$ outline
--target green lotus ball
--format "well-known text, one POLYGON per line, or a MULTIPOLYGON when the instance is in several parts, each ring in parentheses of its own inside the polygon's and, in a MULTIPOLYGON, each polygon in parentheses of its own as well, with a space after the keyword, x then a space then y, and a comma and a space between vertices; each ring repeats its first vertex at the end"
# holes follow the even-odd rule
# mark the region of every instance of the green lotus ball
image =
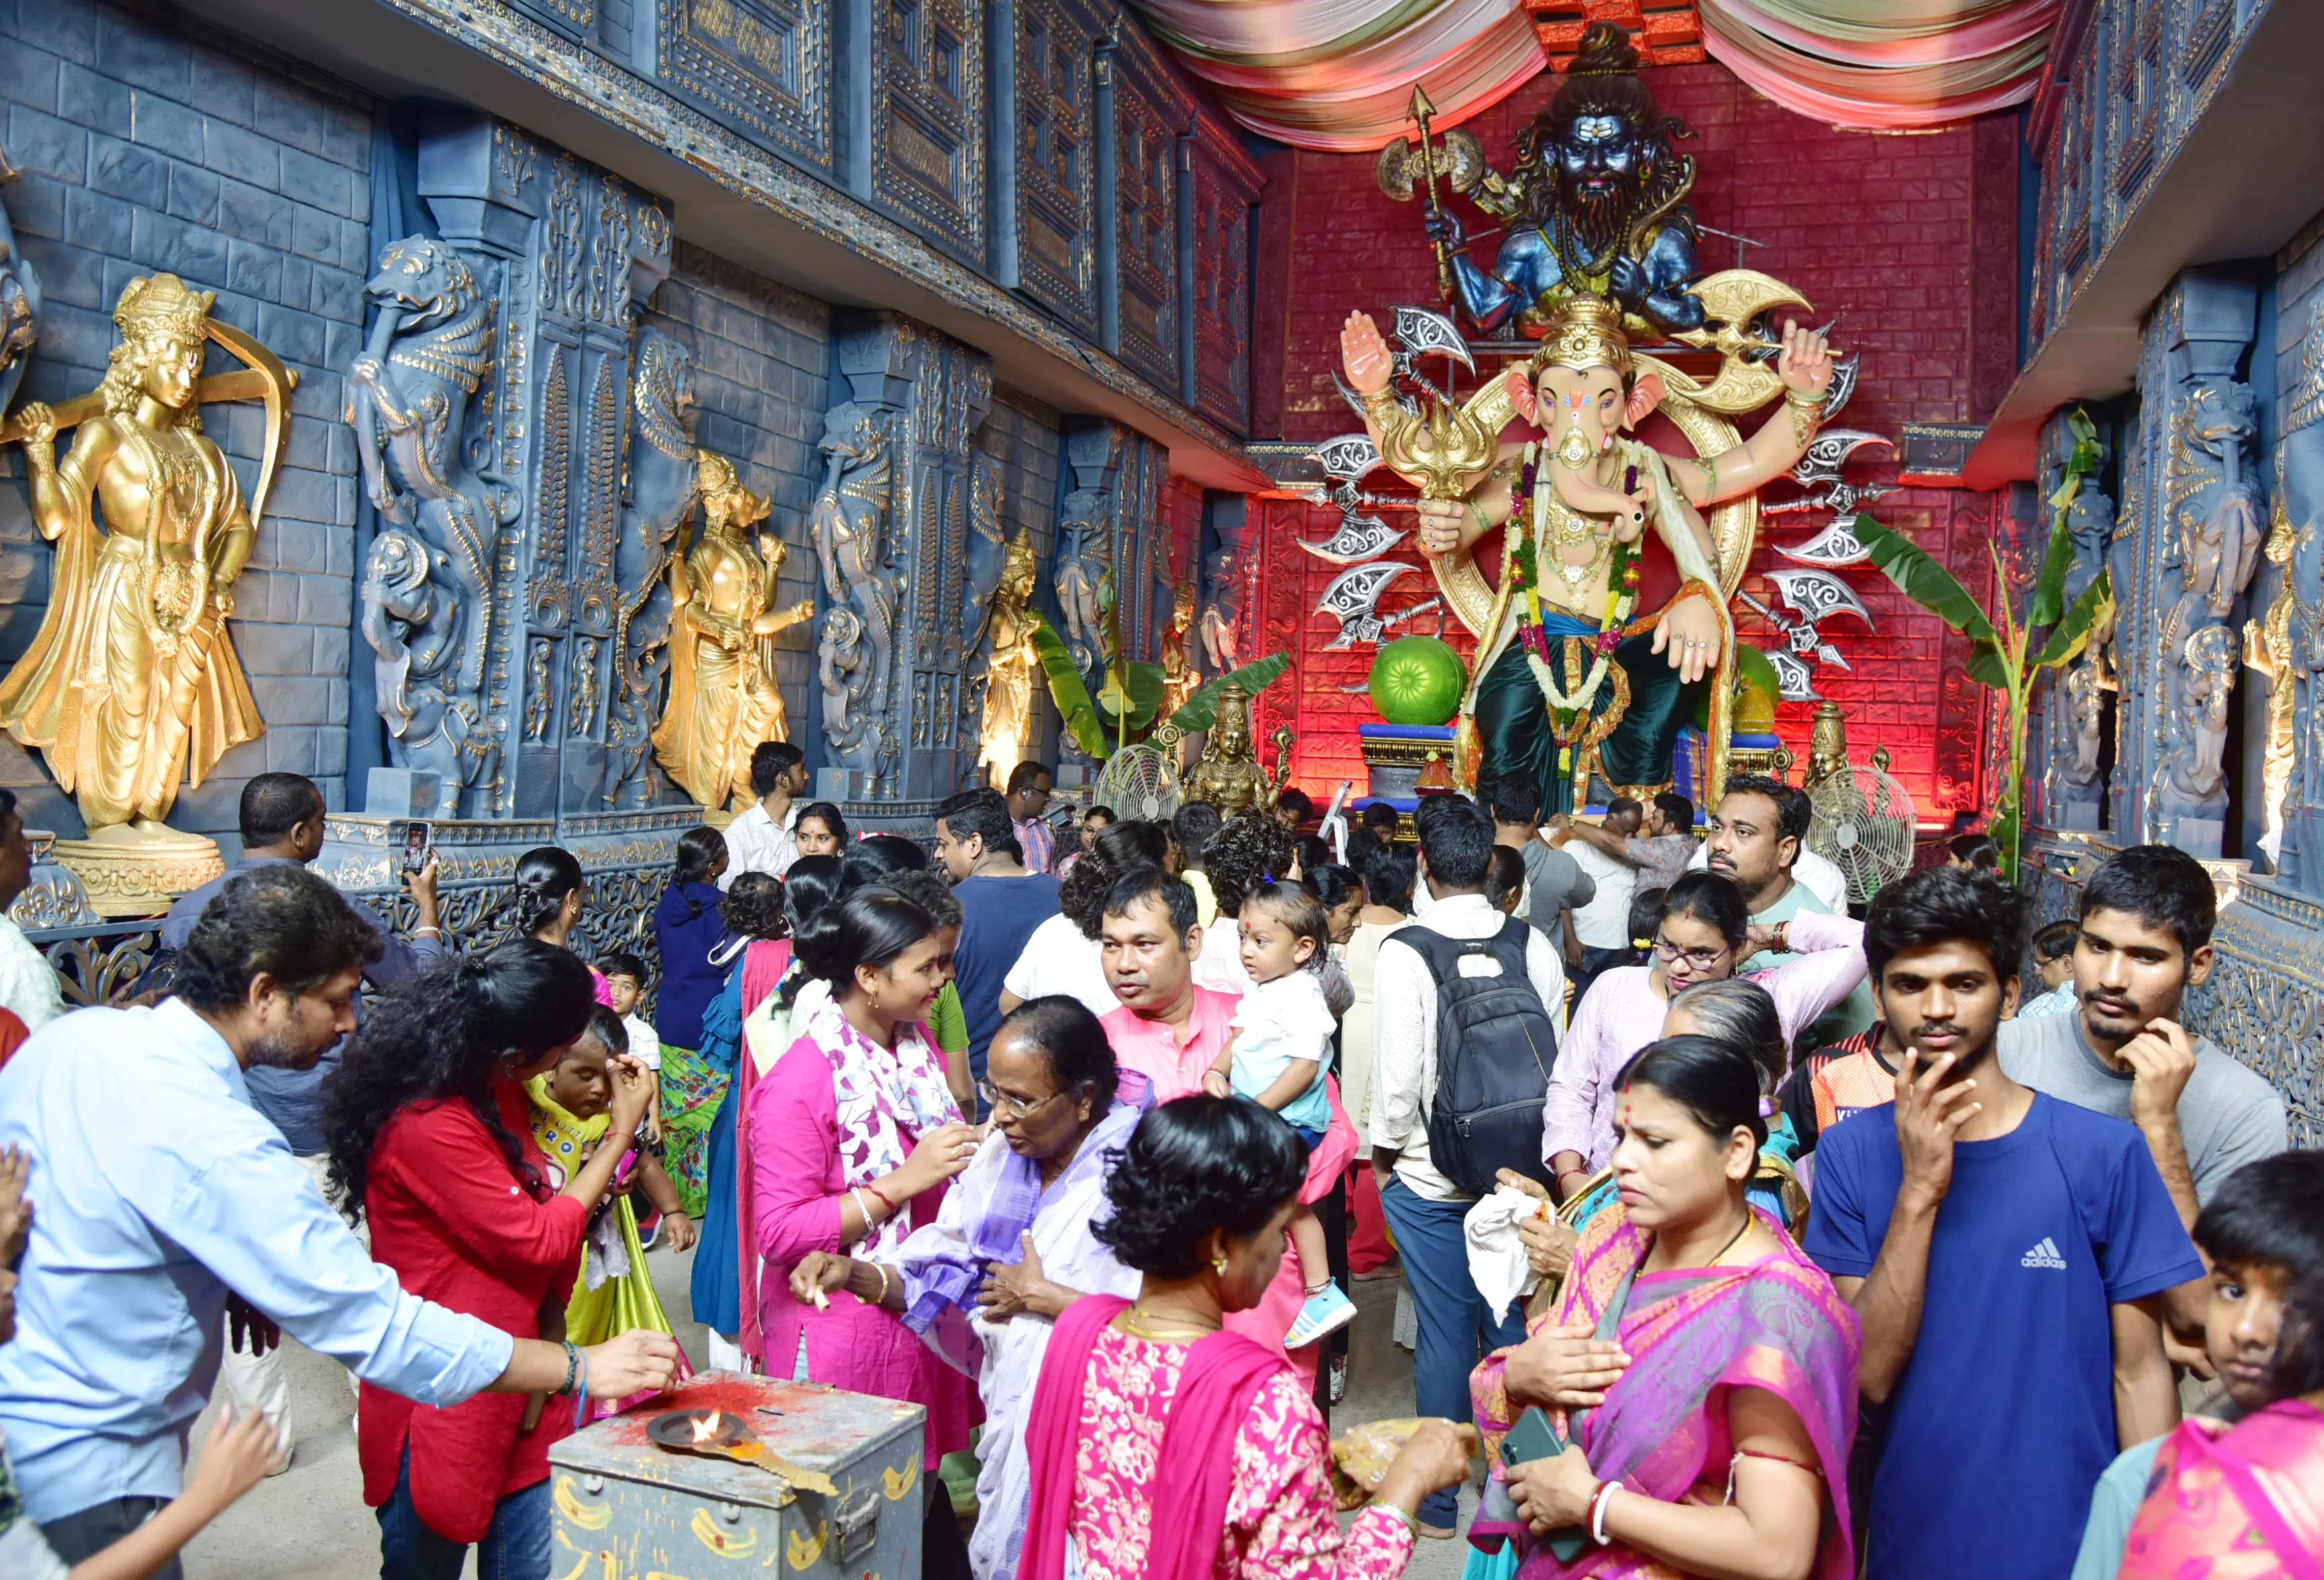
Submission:
POLYGON ((1439 638, 1409 634, 1381 647, 1370 671, 1369 694, 1382 719, 1392 723, 1438 726, 1449 722, 1457 712, 1467 682, 1465 667, 1455 649, 1439 638))

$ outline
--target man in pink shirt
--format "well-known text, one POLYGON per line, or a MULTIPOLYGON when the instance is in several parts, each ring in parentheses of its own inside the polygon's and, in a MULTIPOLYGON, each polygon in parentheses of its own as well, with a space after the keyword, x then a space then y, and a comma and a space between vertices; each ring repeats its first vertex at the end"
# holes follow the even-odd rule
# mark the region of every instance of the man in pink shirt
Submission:
MULTIPOLYGON (((1152 868, 1125 873, 1108 893, 1102 915, 1102 960, 1108 980, 1122 1006, 1101 1020, 1119 1065, 1142 1073, 1154 1082, 1156 1100, 1165 1102, 1202 1091, 1202 1080, 1232 1034, 1231 1022, 1240 997, 1201 987, 1194 981, 1193 968, 1204 942, 1194 892, 1184 881, 1152 868)), ((1305 1297, 1296 1260, 1287 1254, 1259 1307, 1228 1316, 1227 1327, 1278 1349, 1305 1297)), ((1333 1119, 1323 1139, 1313 1151, 1304 1199, 1312 1200, 1345 1171, 1356 1154, 1356 1133, 1340 1104, 1335 1080, 1329 1085, 1333 1119)), ((1296 1363, 1311 1377, 1320 1355, 1312 1345, 1292 1354, 1296 1363)))
POLYGON ((1204 1073, 1213 1067, 1230 1037, 1239 996, 1202 987, 1194 982, 1192 969, 1204 940, 1192 887, 1155 869, 1144 869, 1120 879, 1107 897, 1102 921, 1102 961, 1109 984, 1122 1006, 1102 1018, 1118 1062, 1149 1077, 1159 1102, 1201 1091, 1204 1073))

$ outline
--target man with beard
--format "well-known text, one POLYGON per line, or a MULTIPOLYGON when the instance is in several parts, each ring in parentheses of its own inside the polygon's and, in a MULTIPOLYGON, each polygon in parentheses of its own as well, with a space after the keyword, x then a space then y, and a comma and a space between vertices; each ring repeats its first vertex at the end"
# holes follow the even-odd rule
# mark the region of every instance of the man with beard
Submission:
POLYGON ((2284 1151, 2289 1140, 2282 1098, 2264 1079, 2180 1023, 2184 993, 2207 980, 2212 968, 2216 894, 2211 877, 2195 858, 2171 846, 2144 845, 2119 851, 2082 888, 2073 965, 2078 1012, 2013 1022, 2000 1033, 2000 1061, 2011 1078, 2045 1094, 2131 1122, 2143 1134, 2183 1222, 2190 1226, 2219 1183, 2240 1164, 2284 1151))
POLYGON ((1694 160, 1675 153, 1669 142, 1688 133, 1675 118, 1660 115, 1652 94, 1637 75, 1641 59, 1618 25, 1599 22, 1589 28, 1557 93, 1517 141, 1519 195, 1490 207, 1509 223, 1491 271, 1482 269, 1464 254, 1465 239, 1453 216, 1439 208, 1426 222, 1431 235, 1449 252, 1452 287, 1462 313, 1478 331, 1491 331, 1510 321, 1536 335, 1555 302, 1579 291, 1611 298, 1665 335, 1702 328, 1704 306, 1687 288, 1698 273, 1694 215, 1683 201, 1694 179, 1694 160))
POLYGON ((1868 916, 1865 950, 1885 1018, 1909 1032, 1892 1103, 1829 1131, 1818 1150, 1813 1210, 1803 1245, 1858 1312, 1865 1332, 1858 1380, 1864 1400, 1886 1408, 1886 1430, 1859 1520, 1871 1573, 1890 1580, 1976 1575, 1995 1580, 2052 1580, 2070 1568, 2094 1485, 2117 1451, 2174 1425, 2179 1407, 2163 1343, 2161 1297, 2204 1269, 2144 1147, 2130 1125, 2021 1087, 1992 1056, 1997 1026, 2015 1009, 2026 928, 2024 897, 1989 876, 1944 868, 1922 871, 1880 892, 1868 916))
POLYGON ((429 1405, 452 1406, 481 1391, 620 1397, 668 1386, 678 1351, 666 1335, 635 1331, 588 1350, 508 1334, 405 1293, 332 1211, 277 1129, 251 1107, 244 1076, 250 1069, 308 1067, 354 1024, 353 999, 365 966, 381 952, 376 932, 327 882, 296 863, 275 863, 235 877, 209 905, 180 951, 174 996, 154 1008, 84 1010, 52 1022, 0 1070, 0 1146, 20 1146, 32 1161, 25 1194, 38 1208, 22 1269, 19 1337, 0 1351, 0 1410, 25 1511, 68 1564, 82 1560, 132 1530, 181 1490, 186 1436, 212 1391, 227 1309, 257 1345, 274 1343, 273 1323, 376 1384, 429 1405))
MULTIPOLYGON (((1766 775, 1731 775, 1710 822, 1704 846, 1706 869, 1731 879, 1742 890, 1754 926, 1771 929, 1804 911, 1834 914, 1836 908, 1797 877, 1795 868, 1803 853, 1811 807, 1804 792, 1766 775)), ((1818 1024, 1819 1041, 1831 1043, 1868 1028, 1875 1018, 1869 983, 1860 984, 1818 1024)), ((1774 969, 1797 957, 1787 951, 1765 951, 1738 964, 1738 975, 1774 969)))

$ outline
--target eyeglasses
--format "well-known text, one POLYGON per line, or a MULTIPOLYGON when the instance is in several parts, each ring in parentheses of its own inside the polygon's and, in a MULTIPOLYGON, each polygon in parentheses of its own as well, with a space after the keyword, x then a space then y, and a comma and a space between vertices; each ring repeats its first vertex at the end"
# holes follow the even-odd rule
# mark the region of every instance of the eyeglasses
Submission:
POLYGON ((1028 1116, 1065 1094, 1055 1091, 1047 1097, 1028 1103, 1010 1095, 1003 1093, 987 1079, 980 1079, 976 1084, 976 1090, 983 1101, 997 1116, 1004 1113, 1019 1117, 1028 1116))
POLYGON ((1689 967, 1697 970, 1710 970, 1719 966, 1729 951, 1724 947, 1716 950, 1696 949, 1683 949, 1658 938, 1653 947, 1656 958, 1666 966, 1683 958, 1689 967))

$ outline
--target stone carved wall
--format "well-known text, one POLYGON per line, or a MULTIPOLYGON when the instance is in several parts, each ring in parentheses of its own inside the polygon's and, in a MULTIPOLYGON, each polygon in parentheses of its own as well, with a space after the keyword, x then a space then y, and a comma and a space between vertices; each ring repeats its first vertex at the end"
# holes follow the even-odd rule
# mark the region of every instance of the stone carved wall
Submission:
POLYGON ((2123 427, 2122 500, 2107 563, 2119 611, 2112 641, 2116 720, 2108 826, 2215 859, 2225 849, 2227 730, 2242 651, 2244 594, 2259 560, 2268 509, 2256 458, 2256 406, 2251 388, 2233 377, 2254 339, 2257 282, 2243 271, 2190 270, 2176 280, 2149 320, 2135 409, 2123 427))
POLYGON ((1101 341, 1129 366, 1164 389, 1179 390, 1182 366, 1179 220, 1180 141, 1193 126, 1195 101, 1141 30, 1125 26, 1116 32, 1097 64, 1101 169, 1099 194, 1102 240, 1109 244, 1099 273, 1111 290, 1103 301, 1101 341))
POLYGON ((422 129, 418 180, 445 241, 387 249, 372 295, 391 301, 415 262, 442 276, 417 313, 385 311, 353 380, 378 496, 396 474, 390 436, 407 408, 424 412, 404 474, 445 468, 434 510, 409 508, 420 537, 383 531, 366 566, 364 630, 378 657, 393 762, 445 773, 434 815, 541 816, 650 804, 663 792, 642 749, 642 723, 658 702, 651 589, 691 487, 687 463, 665 452, 686 436, 682 347, 650 339, 641 387, 632 387, 639 305, 669 271, 672 226, 660 200, 503 122, 464 112, 432 117, 422 129), (476 301, 464 309, 453 284, 469 280, 476 301), (633 413, 647 453, 632 463, 633 413), (465 408, 447 404, 464 383, 465 408))
POLYGON ((973 439, 992 400, 991 360, 898 314, 842 314, 833 327, 839 374, 822 442, 827 470, 811 510, 810 528, 820 569, 817 657, 828 777, 818 782, 819 795, 905 813, 950 794, 975 760, 975 742, 963 738, 962 681, 973 439))

